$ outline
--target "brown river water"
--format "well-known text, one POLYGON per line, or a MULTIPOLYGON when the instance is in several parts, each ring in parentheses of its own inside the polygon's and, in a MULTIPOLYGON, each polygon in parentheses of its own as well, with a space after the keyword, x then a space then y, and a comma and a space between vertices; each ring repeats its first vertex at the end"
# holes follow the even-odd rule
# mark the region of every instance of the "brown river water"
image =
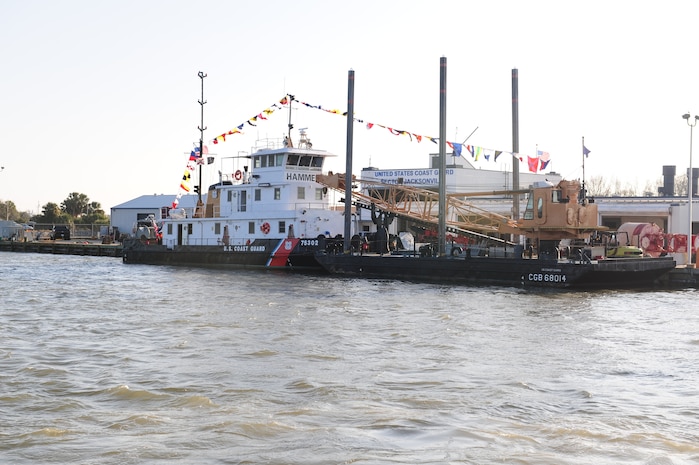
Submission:
POLYGON ((627 464, 674 465, 699 463, 699 290, 556 292, 500 287, 468 287, 280 273, 126 265, 116 258, 0 252, 0 464, 151 464, 627 464))

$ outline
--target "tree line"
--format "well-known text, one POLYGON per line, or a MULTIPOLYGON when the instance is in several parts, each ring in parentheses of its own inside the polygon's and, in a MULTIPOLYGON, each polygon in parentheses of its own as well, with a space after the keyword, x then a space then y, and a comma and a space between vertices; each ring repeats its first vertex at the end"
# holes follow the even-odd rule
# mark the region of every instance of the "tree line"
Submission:
POLYGON ((29 212, 22 212, 18 211, 13 201, 0 201, 0 219, 14 221, 18 223, 59 224, 109 224, 110 220, 108 215, 106 215, 99 202, 91 201, 87 195, 81 193, 71 192, 65 200, 59 204, 52 202, 46 203, 42 208, 42 213, 33 215, 29 212))
MULTIPOLYGON (((647 181, 643 188, 629 181, 623 182, 614 177, 611 178, 603 176, 593 176, 585 180, 585 187, 588 195, 598 197, 650 197, 659 196, 659 190, 663 185, 663 181, 661 177, 654 181, 647 181)), ((680 175, 675 177, 674 182, 674 193, 670 193, 666 194, 680 197, 688 195, 687 175, 680 175)))

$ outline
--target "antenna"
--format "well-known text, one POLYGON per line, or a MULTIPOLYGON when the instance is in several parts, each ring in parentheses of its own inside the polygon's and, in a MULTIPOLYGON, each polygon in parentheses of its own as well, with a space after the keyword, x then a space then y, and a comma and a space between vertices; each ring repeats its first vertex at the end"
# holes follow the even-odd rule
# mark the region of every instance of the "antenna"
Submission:
POLYGON ((465 144, 470 137, 474 134, 479 127, 477 127, 469 134, 470 135, 466 137, 462 143, 463 144, 465 144))

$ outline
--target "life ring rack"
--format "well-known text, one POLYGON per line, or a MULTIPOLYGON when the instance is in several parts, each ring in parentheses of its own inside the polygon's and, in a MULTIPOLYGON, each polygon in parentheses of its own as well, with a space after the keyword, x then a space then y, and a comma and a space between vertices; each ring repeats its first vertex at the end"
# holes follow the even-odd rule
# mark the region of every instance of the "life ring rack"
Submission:
POLYGON ((260 229, 265 235, 269 233, 271 229, 271 227, 269 223, 268 222, 264 222, 260 227, 260 229))
POLYGON ((241 170, 236 170, 234 174, 235 181, 236 180, 241 180, 243 176, 243 174, 241 170))

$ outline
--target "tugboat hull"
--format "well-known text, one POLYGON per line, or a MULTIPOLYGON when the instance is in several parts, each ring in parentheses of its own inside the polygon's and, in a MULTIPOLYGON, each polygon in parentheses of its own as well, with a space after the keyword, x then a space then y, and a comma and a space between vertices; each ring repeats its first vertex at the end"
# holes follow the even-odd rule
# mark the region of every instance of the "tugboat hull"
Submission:
POLYGON ((278 269, 291 268, 321 270, 314 256, 319 251, 318 240, 306 241, 296 238, 276 239, 255 240, 252 244, 231 246, 180 246, 170 249, 162 245, 144 244, 137 241, 125 245, 123 253, 123 262, 133 264, 210 266, 215 267, 242 268, 278 269))

